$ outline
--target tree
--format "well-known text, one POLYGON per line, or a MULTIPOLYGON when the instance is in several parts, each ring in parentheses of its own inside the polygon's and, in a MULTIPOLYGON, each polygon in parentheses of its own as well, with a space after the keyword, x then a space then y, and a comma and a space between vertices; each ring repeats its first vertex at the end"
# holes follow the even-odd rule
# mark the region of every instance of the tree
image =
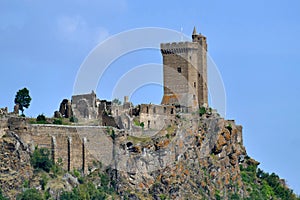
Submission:
POLYGON ((26 88, 22 88, 24 89, 19 90, 16 95, 14 102, 19 105, 19 110, 21 110, 23 116, 24 110, 24 108, 28 108, 30 106, 31 98, 29 94, 29 90, 26 88))

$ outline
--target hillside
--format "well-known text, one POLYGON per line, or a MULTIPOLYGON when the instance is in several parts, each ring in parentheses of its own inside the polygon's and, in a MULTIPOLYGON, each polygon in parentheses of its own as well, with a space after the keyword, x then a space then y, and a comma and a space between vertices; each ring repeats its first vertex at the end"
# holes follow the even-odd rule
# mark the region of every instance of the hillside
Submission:
POLYGON ((0 155, 1 159, 0 179, 2 194, 1 200, 7 198, 32 199, 290 199, 299 199, 293 193, 277 175, 265 173, 257 167, 260 163, 249 157, 243 144, 242 126, 236 125, 234 121, 224 119, 207 108, 205 112, 189 114, 178 114, 175 121, 152 136, 144 137, 131 136, 107 127, 107 139, 114 143, 113 162, 107 166, 105 161, 95 159, 92 167, 87 174, 75 168, 68 173, 61 162, 52 163, 51 151, 25 143, 22 137, 22 132, 26 132, 31 125, 27 122, 18 128, 12 130, 9 116, 2 116, 1 121, 0 155))

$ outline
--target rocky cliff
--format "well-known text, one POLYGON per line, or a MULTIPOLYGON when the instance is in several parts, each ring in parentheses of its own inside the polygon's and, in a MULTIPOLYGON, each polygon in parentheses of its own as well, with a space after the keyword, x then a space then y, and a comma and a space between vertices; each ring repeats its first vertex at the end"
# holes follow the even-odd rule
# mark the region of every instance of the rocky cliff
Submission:
POLYGON ((243 145, 242 128, 232 120, 226 120, 207 109, 205 113, 183 114, 177 115, 175 120, 161 130, 153 131, 153 136, 141 137, 130 136, 130 132, 120 131, 107 127, 106 141, 112 143, 112 149, 108 149, 104 154, 111 152, 111 163, 106 160, 95 160, 96 165, 89 169, 89 175, 82 178, 75 168, 70 174, 60 168, 60 173, 51 170, 49 174, 35 171, 29 162, 33 150, 32 145, 25 143, 19 136, 28 132, 30 126, 23 117, 21 120, 11 120, 1 117, 0 126, 0 180, 2 192, 12 199, 29 188, 36 188, 44 199, 60 199, 63 194, 68 200, 80 195, 82 199, 91 199, 93 194, 97 195, 103 199, 111 198, 118 199, 179 199, 295 199, 299 200, 277 175, 265 173, 256 167, 260 164, 248 156, 243 145), (21 121, 22 123, 13 124, 16 121, 21 121))
POLYGON ((171 126, 167 127, 151 138, 135 138, 131 137, 123 138, 119 138, 116 143, 119 145, 116 166, 118 170, 118 189, 121 194, 127 191, 134 191, 134 196, 138 199, 159 199, 166 197, 173 199, 184 199, 188 198, 195 199, 211 198, 218 195, 223 196, 228 196, 228 194, 237 194, 241 196, 247 196, 240 174, 240 164, 244 163, 247 156, 242 139, 242 127, 235 124, 234 121, 228 121, 208 112, 200 117, 196 114, 192 115, 184 115, 178 116, 176 122, 171 126))
POLYGON ((23 143, 19 136, 13 133, 6 133, 1 135, 0 142, 0 181, 2 192, 4 193, 9 197, 13 199, 23 188, 25 183, 32 178, 33 173, 33 169, 30 164, 30 153, 27 144, 23 143))

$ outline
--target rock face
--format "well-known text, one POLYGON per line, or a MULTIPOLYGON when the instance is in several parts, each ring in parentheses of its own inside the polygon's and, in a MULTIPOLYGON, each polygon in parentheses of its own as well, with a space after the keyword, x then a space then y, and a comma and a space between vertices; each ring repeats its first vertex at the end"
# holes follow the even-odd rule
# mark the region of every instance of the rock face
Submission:
POLYGON ((248 156, 243 145, 242 134, 242 127, 235 124, 234 120, 226 120, 220 117, 216 113, 207 111, 201 117, 197 114, 185 113, 178 114, 175 119, 160 130, 151 130, 156 133, 151 136, 144 134, 147 130, 142 129, 143 137, 131 136, 129 131, 115 129, 111 127, 91 126, 60 126, 54 125, 28 124, 26 118, 14 117, 0 117, 0 184, 4 195, 13 199, 26 188, 36 188, 42 193, 46 191, 54 199, 58 199, 63 191, 72 191, 74 187, 80 187, 82 182, 67 171, 82 169, 83 174, 90 174, 85 178, 90 179, 95 186, 101 186, 104 182, 115 189, 120 197, 115 199, 215 199, 256 199, 266 187, 271 192, 264 194, 263 199, 283 199, 275 196, 271 187, 274 182, 281 187, 280 194, 284 191, 289 195, 287 199, 295 199, 290 190, 285 190, 286 184, 274 175, 269 175, 256 169, 259 163, 248 156), (51 158, 63 168, 65 176, 35 172, 30 165, 30 155, 36 145, 40 147, 47 148, 52 152, 51 158), (266 180, 259 178, 264 176, 272 178, 272 182, 267 184, 266 180), (47 184, 43 186, 42 182, 47 178, 51 178, 47 184), (99 173, 105 172, 106 178, 101 177, 99 173))
POLYGON ((14 199, 16 195, 21 191, 24 186, 24 183, 30 179, 33 174, 33 170, 30 164, 30 155, 28 146, 24 143, 20 139, 17 134, 11 133, 7 133, 0 138, 0 183, 2 190, 6 195, 12 199, 14 199))
POLYGON ((172 199, 204 199, 202 198, 214 199, 215 195, 230 196, 227 194, 238 194, 243 197, 247 192, 243 190, 243 184, 241 178, 239 164, 243 160, 239 159, 247 155, 242 143, 242 127, 235 125, 234 121, 228 121, 218 117, 206 115, 200 118, 196 116, 188 115, 183 115, 177 121, 173 128, 169 127, 148 142, 143 142, 135 141, 130 138, 126 139, 127 144, 121 143, 119 145, 127 148, 122 149, 120 146, 119 153, 116 157, 120 158, 116 164, 118 171, 118 188, 120 193, 125 195, 126 191, 135 191, 135 198, 140 199, 150 198, 151 199, 161 199, 165 197, 172 199))

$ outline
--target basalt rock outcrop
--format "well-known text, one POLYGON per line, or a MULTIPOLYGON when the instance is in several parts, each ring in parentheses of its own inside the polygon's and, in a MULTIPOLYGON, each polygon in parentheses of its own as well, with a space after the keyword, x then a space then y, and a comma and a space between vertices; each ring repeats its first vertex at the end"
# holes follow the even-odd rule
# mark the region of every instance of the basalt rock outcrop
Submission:
POLYGON ((15 117, 0 118, 0 182, 3 194, 13 199, 26 188, 24 184, 28 183, 30 187, 37 188, 40 193, 48 192, 53 199, 59 199, 64 190, 69 192, 80 185, 76 178, 71 175, 73 170, 81 171, 83 175, 97 187, 102 187, 103 181, 98 170, 107 175, 105 183, 115 190, 114 199, 153 199, 157 200, 164 199, 255 199, 259 198, 268 199, 296 199, 295 195, 289 190, 284 181, 272 174, 270 175, 256 168, 260 164, 249 157, 243 145, 242 126, 236 125, 234 121, 221 118, 218 114, 207 109, 205 114, 183 113, 176 115, 176 119, 166 125, 160 130, 151 130, 152 135, 147 134, 137 137, 127 130, 119 130, 112 127, 86 126, 32 125, 28 123, 28 119, 15 117), (41 185, 42 175, 35 172, 30 164, 30 157, 35 146, 41 146, 48 149, 54 154, 50 156, 63 167, 66 175, 53 178, 51 174, 45 175, 50 179, 43 189, 41 185), (272 183, 276 183, 280 190, 272 189, 272 183), (95 141, 99 140, 100 135, 102 143, 96 145, 95 141), (272 177, 264 180, 260 178, 269 176, 272 177), (281 198, 284 194, 287 198, 281 198), (70 174, 66 173, 68 169, 70 174))
POLYGON ((33 169, 30 164, 30 150, 27 145, 20 139, 18 135, 17 135, 12 132, 8 133, 5 133, 0 139, 0 183, 3 194, 4 193, 13 200, 17 194, 22 190, 26 181, 30 180, 33 174, 33 169))
POLYGON ((116 156, 119 160, 115 163, 118 173, 118 188, 120 193, 125 195, 127 191, 135 191, 131 195, 133 199, 162 199, 165 197, 172 199, 201 199, 205 198, 210 199, 214 199, 215 195, 229 196, 227 194, 239 194, 239 196, 247 196, 247 192, 244 188, 240 173, 240 165, 244 162, 247 155, 242 139, 242 126, 235 125, 234 121, 229 121, 213 115, 206 114, 201 117, 194 115, 181 115, 173 126, 160 131, 157 135, 148 140, 138 140, 137 138, 127 137, 122 144, 122 138, 119 142, 120 147, 116 156))

